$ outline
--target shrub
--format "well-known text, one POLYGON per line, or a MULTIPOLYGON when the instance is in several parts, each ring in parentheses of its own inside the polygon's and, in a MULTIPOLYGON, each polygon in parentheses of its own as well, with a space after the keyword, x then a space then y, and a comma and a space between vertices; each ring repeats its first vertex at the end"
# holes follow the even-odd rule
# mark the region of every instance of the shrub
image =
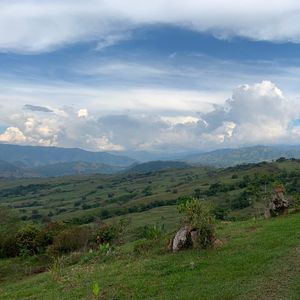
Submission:
POLYGON ((88 244, 88 243, 91 238, 91 229, 88 227, 71 226, 73 227, 68 228, 64 230, 54 237, 53 241, 53 245, 49 246, 48 253, 53 255, 57 255, 71 252, 85 248, 88 244))
POLYGON ((28 224, 18 230, 16 237, 16 241, 20 253, 32 254, 34 255, 39 253, 43 251, 47 243, 45 236, 39 226, 31 224, 28 224))
POLYGON ((219 206, 217 206, 213 209, 213 213, 216 218, 216 219, 223 220, 227 220, 229 212, 229 210, 227 208, 219 206))
POLYGON ((160 225, 156 224, 157 225, 146 225, 143 227, 138 229, 140 234, 139 233, 140 238, 142 238, 148 240, 156 240, 160 238, 163 234, 164 230, 164 224, 160 225))
POLYGON ((129 221, 128 219, 121 219, 118 223, 110 224, 99 222, 101 223, 96 223, 94 228, 93 229, 93 242, 97 244, 97 245, 102 244, 115 242, 119 242, 121 237, 123 234, 128 225, 129 221))
POLYGON ((136 241, 134 245, 134 253, 139 254, 144 254, 148 253, 153 246, 153 241, 145 239, 141 239, 141 240, 136 241))
POLYGON ((46 223, 42 229, 46 241, 48 245, 52 244, 55 236, 56 236, 65 229, 66 229, 66 225, 64 223, 56 222, 51 222, 47 224, 46 223))
POLYGON ((117 237, 117 230, 116 226, 110 225, 105 223, 101 223, 96 229, 94 233, 94 241, 98 244, 110 243, 111 242, 117 237))
POLYGON ((184 214, 183 221, 185 225, 190 227, 191 230, 196 230, 198 235, 199 243, 201 247, 205 248, 211 245, 215 238, 215 228, 212 215, 210 209, 206 203, 202 201, 196 199, 185 197, 184 201, 178 202, 178 208, 179 212, 184 214))
POLYGON ((18 254, 19 253, 15 234, 10 234, 12 233, 4 235, 5 234, 0 234, 0 258, 4 258, 13 257, 17 256, 18 254))

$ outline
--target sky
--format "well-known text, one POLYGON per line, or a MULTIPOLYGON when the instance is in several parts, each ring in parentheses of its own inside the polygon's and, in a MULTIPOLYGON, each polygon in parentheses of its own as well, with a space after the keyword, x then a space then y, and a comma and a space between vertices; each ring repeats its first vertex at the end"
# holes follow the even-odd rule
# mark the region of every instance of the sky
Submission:
POLYGON ((248 0, 234 1, 222 0, 155 0, 149 1, 127 0, 0 0, 0 143, 9 143, 25 145, 76 147, 94 151, 146 151, 165 152, 206 151, 214 149, 262 144, 300 144, 300 2, 293 0, 272 0, 268 1, 248 0))

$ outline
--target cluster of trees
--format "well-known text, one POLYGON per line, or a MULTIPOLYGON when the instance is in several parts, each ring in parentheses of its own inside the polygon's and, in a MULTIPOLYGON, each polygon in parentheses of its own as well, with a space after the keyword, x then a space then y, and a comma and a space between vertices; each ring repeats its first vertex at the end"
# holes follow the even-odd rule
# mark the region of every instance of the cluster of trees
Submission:
POLYGON ((31 193, 33 194, 39 192, 39 191, 47 188, 51 188, 52 186, 48 184, 30 184, 25 186, 21 185, 16 187, 6 189, 2 189, 0 192, 0 197, 8 197, 23 196, 29 194, 27 193, 31 193))

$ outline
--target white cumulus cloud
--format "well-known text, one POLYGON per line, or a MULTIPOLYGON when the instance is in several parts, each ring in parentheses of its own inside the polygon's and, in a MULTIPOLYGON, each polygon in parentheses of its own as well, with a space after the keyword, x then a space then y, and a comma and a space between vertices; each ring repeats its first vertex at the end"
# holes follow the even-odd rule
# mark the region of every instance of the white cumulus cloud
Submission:
POLYGON ((241 85, 234 89, 231 97, 220 105, 216 105, 208 112, 199 112, 186 108, 185 112, 179 108, 171 111, 138 111, 100 115, 93 111, 89 112, 85 109, 76 110, 69 107, 51 107, 53 113, 25 110, 20 107, 19 111, 15 110, 13 114, 7 114, 4 106, 0 108, 0 124, 7 124, 7 130, 0 135, 0 142, 23 144, 51 146, 77 147, 98 151, 146 150, 165 151, 206 150, 211 149, 256 144, 297 143, 300 136, 300 129, 295 120, 299 119, 300 111, 300 105, 290 99, 286 98, 283 92, 273 83, 269 81, 264 81, 251 85, 241 85))
POLYGON ((16 127, 8 127, 3 134, 0 135, 0 142, 15 143, 22 143, 26 142, 26 137, 20 129, 16 127))
POLYGON ((80 109, 77 114, 79 118, 87 118, 89 114, 87 109, 80 109))

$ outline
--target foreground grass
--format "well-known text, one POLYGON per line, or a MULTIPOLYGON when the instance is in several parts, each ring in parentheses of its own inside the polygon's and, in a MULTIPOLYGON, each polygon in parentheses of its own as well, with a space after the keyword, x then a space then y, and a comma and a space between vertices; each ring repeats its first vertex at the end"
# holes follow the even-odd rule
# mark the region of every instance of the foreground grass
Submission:
MULTIPOLYGON (((152 252, 139 256, 126 254, 101 260, 94 260, 62 269, 59 277, 55 279, 48 273, 26 277, 16 282, 10 279, 0 283, 0 299, 94 299, 92 293, 92 283, 97 282, 101 288, 101 295, 98 299, 300 299, 300 215, 291 215, 290 216, 269 220, 252 221, 218 224, 218 235, 225 243, 222 248, 214 250, 191 250, 173 254, 168 253, 160 254, 152 252)), ((153 248, 158 248, 154 241, 153 248)))

